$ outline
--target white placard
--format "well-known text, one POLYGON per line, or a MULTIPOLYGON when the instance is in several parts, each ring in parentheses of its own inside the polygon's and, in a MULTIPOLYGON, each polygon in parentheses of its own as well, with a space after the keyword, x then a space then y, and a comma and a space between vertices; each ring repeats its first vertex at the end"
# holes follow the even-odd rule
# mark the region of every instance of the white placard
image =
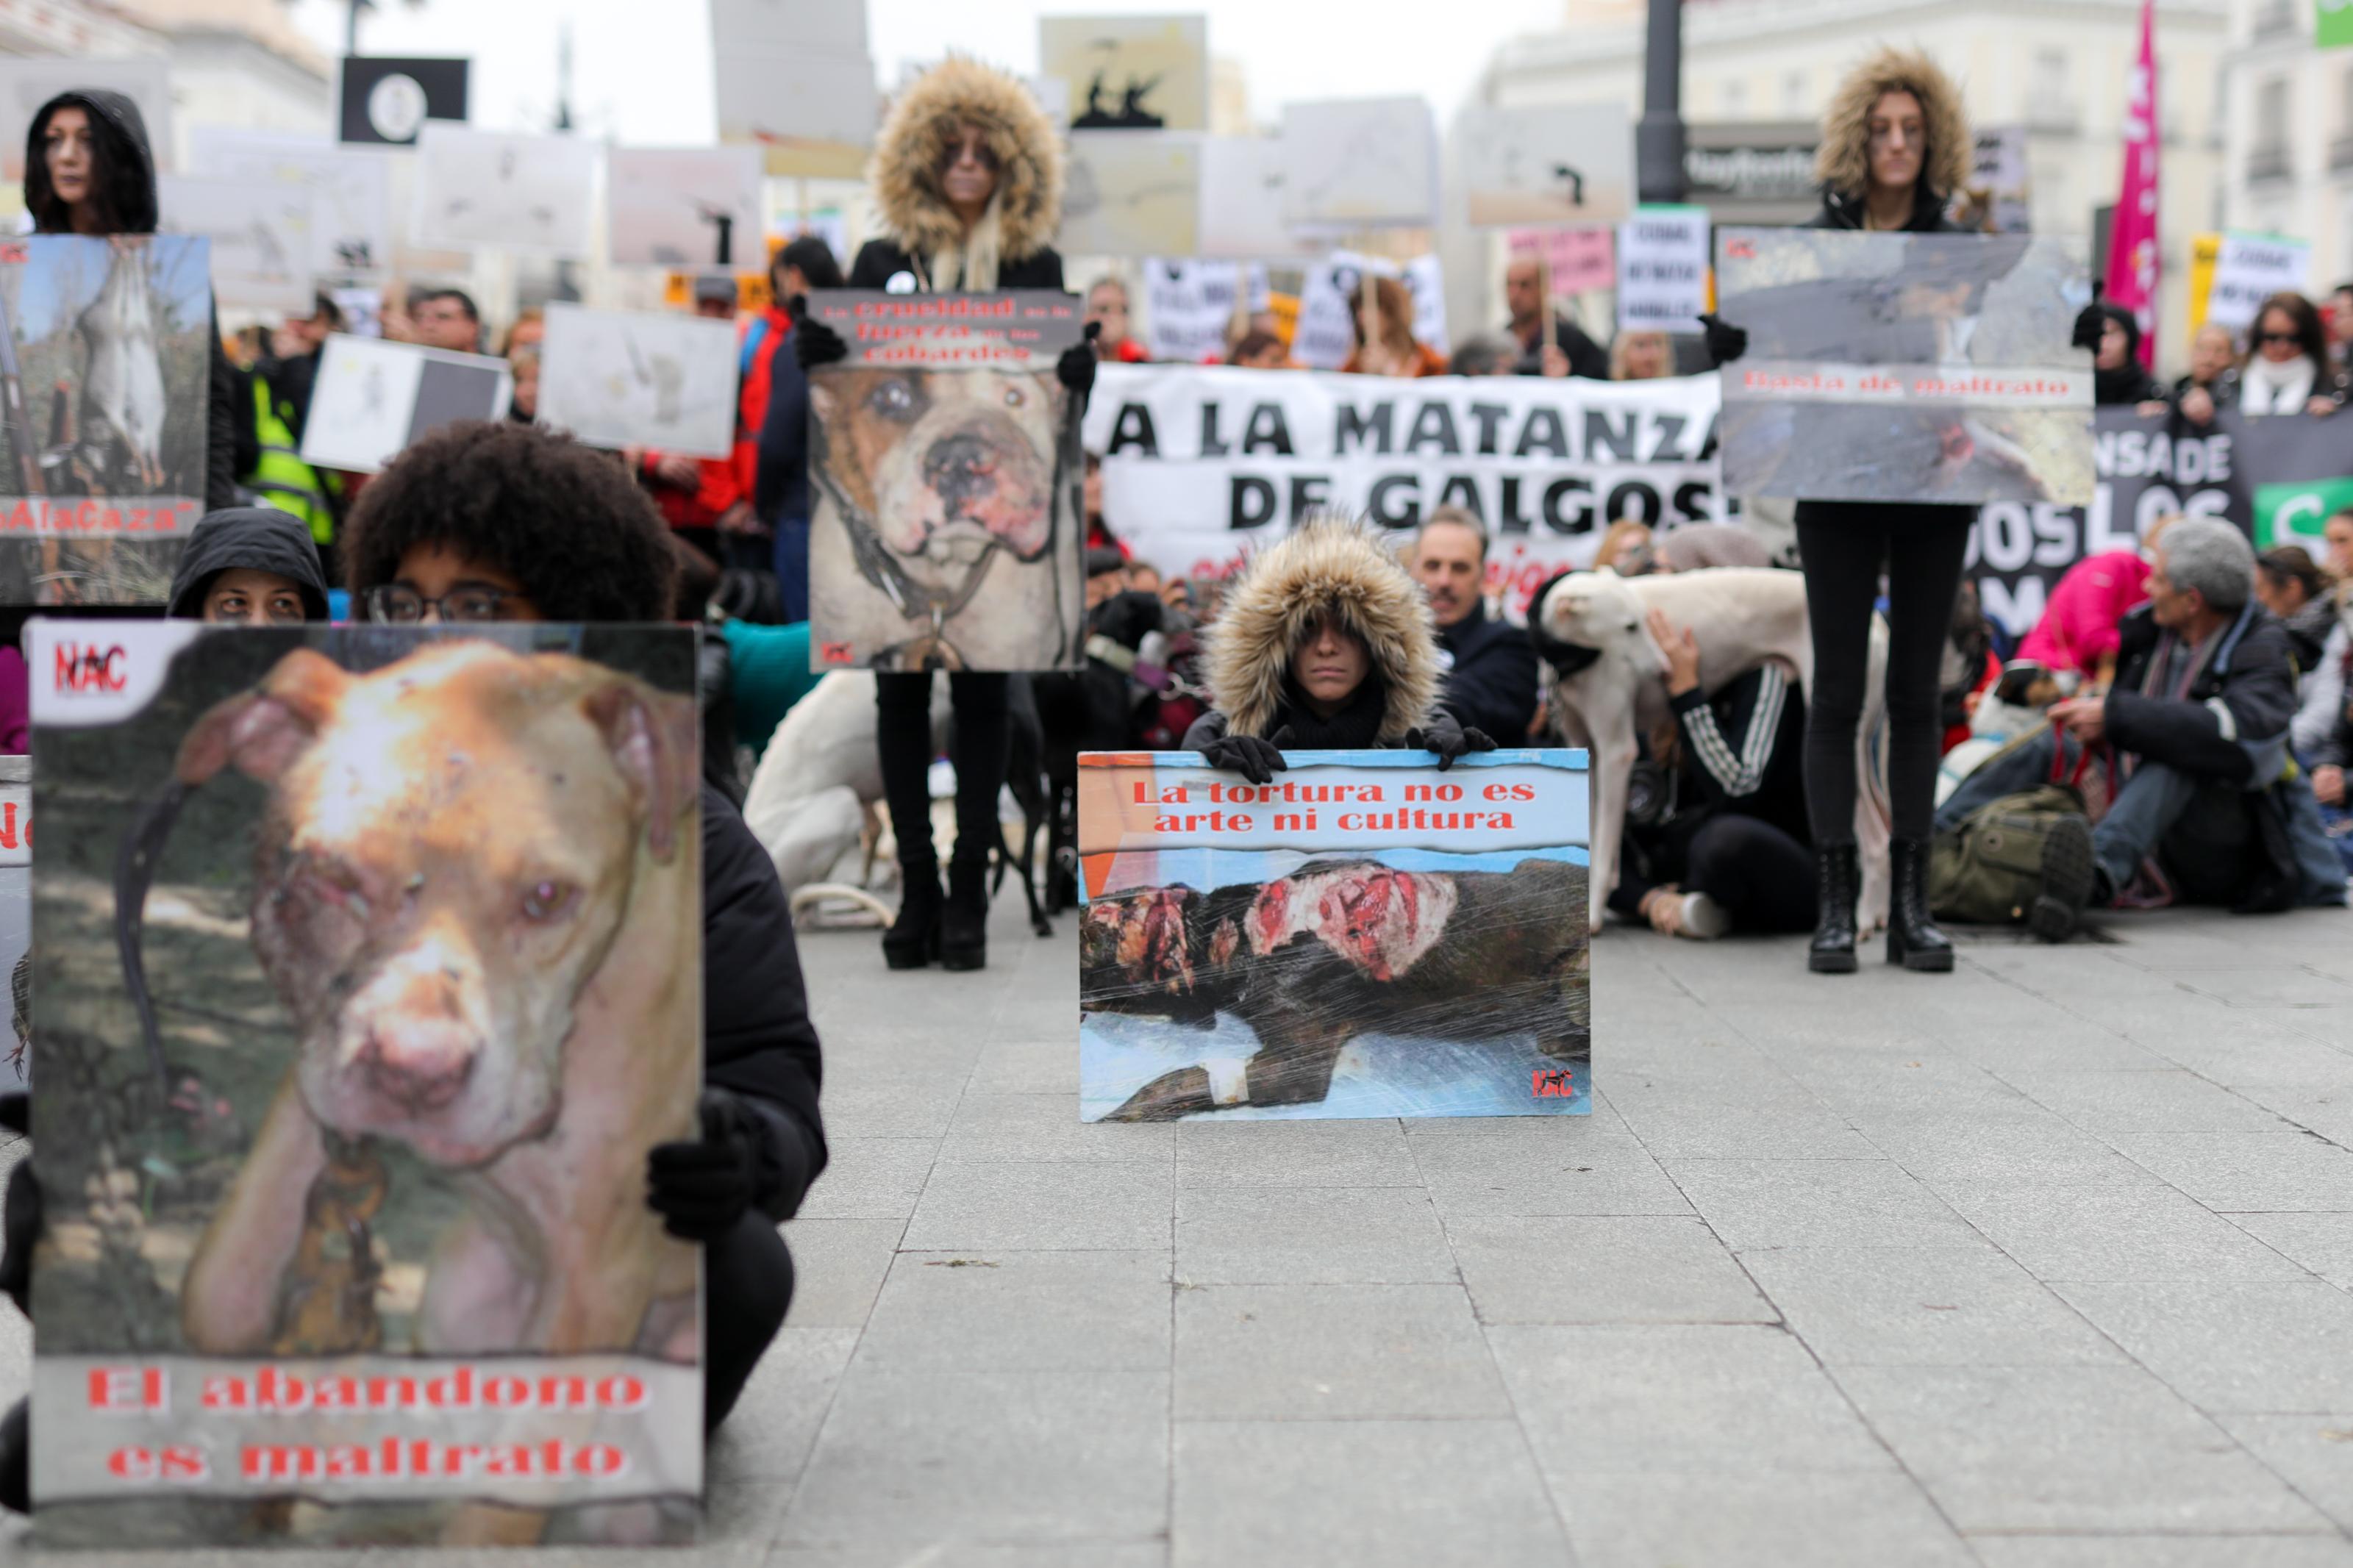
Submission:
POLYGON ((1430 254, 1410 259, 1402 269, 1403 279, 1411 295, 1414 306, 1414 335, 1418 341, 1440 354, 1451 353, 1447 323, 1441 264, 1439 255, 1430 254))
POLYGON ((313 278, 311 264, 314 202, 308 186, 267 179, 231 179, 178 175, 158 176, 159 232, 205 236, 211 240, 211 280, 217 303, 308 317, 313 308, 313 278))
POLYGON ((1356 350, 1353 299, 1365 271, 1396 277, 1397 269, 1389 264, 1342 252, 1303 269, 1299 308, 1291 349, 1291 359, 1310 369, 1338 370, 1356 350))
POLYGON ((303 435, 301 457, 313 466, 355 472, 375 472, 420 436, 457 419, 499 419, 505 416, 512 393, 512 374, 504 360, 339 333, 326 339, 303 435))
POLYGON ((550 428, 566 430, 586 445, 612 448, 638 446, 688 457, 725 458, 733 451, 736 408, 738 337, 734 322, 684 314, 604 311, 556 301, 548 305, 537 420, 550 428))
POLYGON ((1284 105, 1282 139, 1287 221, 1292 226, 1338 228, 1432 225, 1437 183, 1436 144, 1429 105, 1419 97, 1295 102, 1284 105))
POLYGON ((42 106, 59 93, 79 89, 111 90, 128 96, 140 110, 153 157, 159 171, 176 167, 168 61, 161 55, 107 59, 58 57, 0 58, 0 177, 12 184, 22 181, 25 170, 25 153, 32 121, 42 106))
POLYGON ((737 270, 756 270, 765 265, 760 154, 755 147, 732 146, 686 149, 612 149, 607 159, 608 258, 613 265, 673 268, 730 267, 737 270), (718 251, 723 227, 728 237, 729 255, 723 260, 718 251))
POLYGON ((2205 318, 2242 333, 2253 325, 2263 300, 2278 292, 2304 290, 2308 275, 2311 248, 2308 241, 2285 237, 2231 232, 2224 235, 2212 276, 2205 318))
POLYGON ((376 289, 355 287, 333 289, 330 296, 343 318, 343 325, 342 330, 356 337, 376 339, 382 336, 382 292, 376 289))
POLYGON ((1198 140, 1187 134, 1126 131, 1074 132, 1070 137, 1059 247, 1067 256, 1189 256, 1197 249, 1200 205, 1198 140))
POLYGON ((1201 208, 1198 254, 1203 257, 1249 260, 1303 258, 1320 254, 1321 247, 1312 237, 1302 236, 1289 226, 1285 215, 1282 145, 1273 138, 1215 137, 1204 139, 1200 148, 1201 208))
POLYGON ((1473 226, 1500 227, 1612 224, 1628 217, 1634 193, 1632 124, 1623 103, 1476 107, 1464 110, 1454 128, 1458 176, 1464 194, 1467 219, 1473 226))
POLYGON ((1142 269, 1145 298, 1145 338, 1154 359, 1197 364, 1222 356, 1242 285, 1242 267, 1233 262, 1156 258, 1145 261, 1142 269))
POLYGON ((596 248, 593 224, 599 148, 583 138, 491 132, 453 122, 427 120, 417 140, 417 183, 410 237, 419 246, 464 250, 510 250, 572 259, 586 259, 596 248))
MULTIPOLYGON (((829 47, 787 38, 780 42, 723 26, 723 16, 713 13, 715 95, 719 132, 722 141, 785 143, 801 142, 863 147, 873 144, 882 109, 871 61, 861 49, 829 47)), ((841 10, 863 9, 845 5, 841 10)))
POLYGON ((1620 227, 1618 261, 1618 311, 1620 331, 1696 333, 1703 330, 1698 316, 1706 310, 1707 275, 1710 263, 1710 224, 1706 208, 1694 205, 1643 205, 1620 227))
POLYGON ((192 132, 192 161, 195 174, 242 180, 269 178, 305 186, 314 196, 310 268, 316 277, 372 276, 389 268, 396 242, 392 221, 392 154, 307 136, 200 126, 192 132))

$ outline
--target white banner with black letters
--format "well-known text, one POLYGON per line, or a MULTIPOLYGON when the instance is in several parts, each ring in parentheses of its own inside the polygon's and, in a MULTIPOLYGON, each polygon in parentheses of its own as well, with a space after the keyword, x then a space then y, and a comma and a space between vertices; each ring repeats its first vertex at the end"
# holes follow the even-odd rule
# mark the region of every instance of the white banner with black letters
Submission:
POLYGON ((1103 458, 1104 519, 1137 557, 1172 576, 1222 578, 1317 508, 1341 508, 1402 533, 1442 504, 1469 507, 1490 531, 1488 586, 1517 617, 1536 586, 1557 570, 1588 565, 1609 522, 1629 518, 1658 526, 1726 521, 1715 447, 1719 383, 1715 375, 1629 383, 1521 377, 1398 379, 1290 371, 1104 364, 1099 373, 1083 424, 1085 448, 1103 458))

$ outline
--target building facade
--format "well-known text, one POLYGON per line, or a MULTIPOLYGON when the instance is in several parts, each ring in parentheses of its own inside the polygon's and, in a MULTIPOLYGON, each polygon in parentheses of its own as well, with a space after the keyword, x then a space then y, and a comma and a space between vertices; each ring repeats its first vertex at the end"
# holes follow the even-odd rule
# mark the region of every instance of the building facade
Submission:
POLYGON ((2309 0, 2232 0, 2228 50, 2223 62, 2223 226, 2302 237, 2313 245, 2309 289, 2318 294, 2353 274, 2353 51, 2315 48, 2316 9, 2309 0))

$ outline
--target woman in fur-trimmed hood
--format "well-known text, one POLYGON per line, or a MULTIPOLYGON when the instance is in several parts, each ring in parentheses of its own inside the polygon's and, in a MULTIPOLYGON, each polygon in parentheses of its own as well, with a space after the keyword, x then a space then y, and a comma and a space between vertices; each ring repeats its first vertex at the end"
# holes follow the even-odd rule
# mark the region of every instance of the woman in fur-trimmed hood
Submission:
POLYGON ((1050 243, 1060 226, 1063 181, 1061 149, 1050 121, 1023 83, 974 59, 952 57, 923 76, 897 98, 882 128, 869 171, 869 183, 887 235, 862 247, 852 267, 849 288, 932 291, 1062 287, 1061 260, 1050 243))
POLYGON ((1445 766, 1466 751, 1493 749, 1493 742, 1440 708, 1440 665, 1431 616, 1424 597, 1388 542, 1344 515, 1325 514, 1308 519, 1293 535, 1254 556, 1208 633, 1208 674, 1217 706, 1190 727, 1184 746, 1263 784, 1283 765, 1280 748, 1349 750, 1427 746, 1445 766))
POLYGON ((1823 115, 1816 173, 1822 184, 1824 210, 1809 226, 1853 229, 1867 228, 1934 232, 1953 228, 1945 215, 1951 196, 1963 187, 1973 166, 1974 148, 1959 89, 1925 53, 1883 47, 1861 61, 1844 77, 1823 115), (1909 95, 1913 108, 1891 116, 1890 95, 1909 95))

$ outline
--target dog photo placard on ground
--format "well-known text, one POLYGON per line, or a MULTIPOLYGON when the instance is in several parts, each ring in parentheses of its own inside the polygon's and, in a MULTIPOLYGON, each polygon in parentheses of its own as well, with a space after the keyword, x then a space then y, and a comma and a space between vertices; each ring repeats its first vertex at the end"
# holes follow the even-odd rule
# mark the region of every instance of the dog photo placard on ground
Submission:
POLYGON ((35 805, 59 826, 35 847, 36 1169, 47 1203, 36 1263, 33 1496, 45 1545, 93 1547, 655 1542, 697 1535, 702 1450, 699 1251, 668 1237, 646 1202, 649 1150, 695 1134, 701 1073, 700 753, 691 634, 683 628, 544 626, 227 628, 182 622, 47 621, 32 637, 35 805))
POLYGON ((1292 752, 1271 786, 1206 766, 1197 752, 1082 754, 1078 797, 1083 917, 1081 948, 1081 1118, 1085 1121, 1580 1114, 1590 1111, 1587 895, 1589 799, 1585 752, 1501 751, 1467 756, 1444 773, 1419 752, 1292 752))
POLYGON ((2047 236, 1886 233, 1738 228, 1722 231, 1718 253, 1723 319, 1748 331, 1746 356, 1723 368, 1722 460, 1725 487, 1732 495, 1825 500, 2087 505, 2094 487, 2092 359, 2070 342, 2074 317, 2090 296, 2083 243, 2047 236))
POLYGON ((0 462, 0 604, 25 605, 162 604, 185 537, 205 508, 209 380, 209 242, 189 236, 94 237, 37 236, 0 243, 0 430, 5 430, 5 459, 0 462))
POLYGON ((812 668, 1031 670, 1075 668, 1083 614, 1080 491, 1082 476, 1075 407, 1054 374, 1057 357, 1083 340, 1080 300, 1057 290, 934 295, 836 289, 809 295, 809 310, 845 340, 849 355, 810 374, 809 469, 815 490, 809 564, 812 668))
POLYGON ((300 452, 305 461, 320 467, 364 473, 376 472, 417 438, 459 419, 499 419, 505 415, 512 392, 512 374, 505 360, 337 332, 324 345, 300 452))
POLYGON ((733 449, 737 411, 738 342, 734 322, 681 314, 596 310, 560 301, 547 306, 539 422, 552 429, 567 430, 585 444, 604 447, 646 447, 683 456, 725 458, 733 449))

